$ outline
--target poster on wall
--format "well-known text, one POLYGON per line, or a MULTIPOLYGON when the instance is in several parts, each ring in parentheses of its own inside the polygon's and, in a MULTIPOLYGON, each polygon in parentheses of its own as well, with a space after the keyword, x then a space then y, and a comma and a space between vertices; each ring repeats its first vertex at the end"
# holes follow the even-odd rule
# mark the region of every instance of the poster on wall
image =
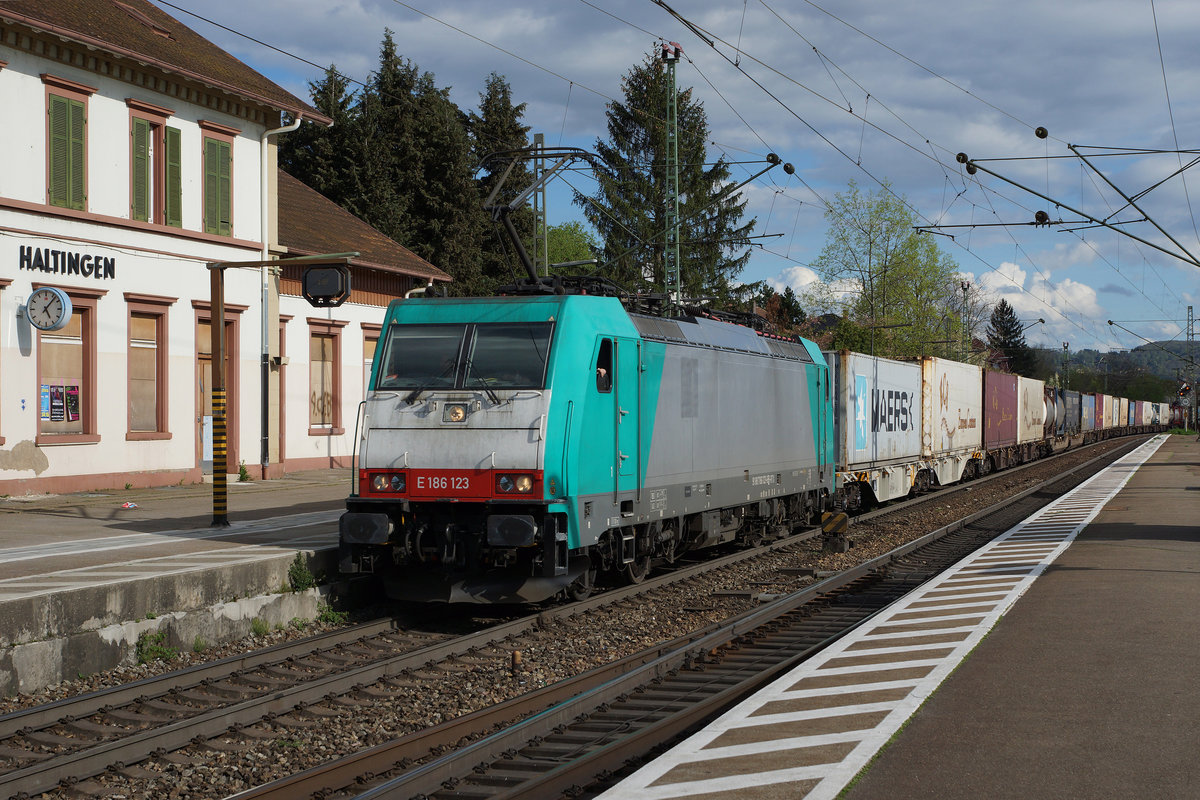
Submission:
POLYGON ((46 384, 40 385, 40 419, 43 421, 49 421, 51 417, 50 406, 50 386, 46 384))
POLYGON ((66 417, 68 421, 78 421, 80 417, 79 393, 79 389, 78 385, 66 385, 65 399, 66 417))
POLYGON ((55 422, 60 422, 65 420, 65 405, 64 386, 60 385, 50 385, 50 421, 55 422))

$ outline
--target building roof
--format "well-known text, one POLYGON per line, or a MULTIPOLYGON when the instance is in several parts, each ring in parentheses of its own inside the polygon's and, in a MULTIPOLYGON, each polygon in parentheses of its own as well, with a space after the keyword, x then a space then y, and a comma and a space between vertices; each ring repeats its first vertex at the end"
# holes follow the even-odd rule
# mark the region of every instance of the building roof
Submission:
POLYGON ((278 176, 279 243, 287 248, 292 256, 357 251, 361 254, 350 263, 355 265, 437 281, 451 281, 451 276, 418 256, 281 169, 278 176))
POLYGON ((320 123, 331 124, 330 119, 146 0, 3 0, 0 4, 0 19, 10 20, 78 43, 147 64, 248 100, 320 123))

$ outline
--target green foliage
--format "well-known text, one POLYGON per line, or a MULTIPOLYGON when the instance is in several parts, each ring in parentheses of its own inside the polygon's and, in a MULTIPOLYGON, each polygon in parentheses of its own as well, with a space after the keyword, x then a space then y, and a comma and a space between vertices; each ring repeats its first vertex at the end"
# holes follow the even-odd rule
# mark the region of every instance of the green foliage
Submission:
POLYGON ((304 630, 308 626, 309 622, 308 620, 298 617, 294 617, 289 621, 289 625, 296 630, 304 630))
POLYGON ((822 253, 811 265, 823 278, 800 298, 807 307, 838 313, 868 332, 865 352, 899 358, 926 355, 961 357, 964 325, 973 337, 982 326, 987 312, 978 287, 968 287, 965 303, 956 263, 939 249, 934 237, 915 232, 916 215, 887 183, 873 193, 864 193, 852 180, 846 192, 839 193, 825 211, 829 227, 822 253))
POLYGON ((348 615, 346 612, 336 611, 326 604, 322 604, 319 608, 317 619, 320 623, 338 625, 343 624, 347 621, 348 615))
POLYGON ((570 221, 558 225, 548 226, 547 237, 548 263, 552 264, 595 259, 602 248, 594 234, 578 221, 570 221))
POLYGON ((199 635, 197 635, 194 640, 193 645, 193 652, 198 654, 208 649, 209 643, 199 635))
POLYGON ((171 661, 178 656, 178 650, 173 647, 166 645, 167 637, 167 630, 161 630, 156 632, 146 631, 139 635, 135 645, 135 654, 139 664, 145 664, 155 660, 171 661))
MULTIPOLYGON (((666 179, 668 76, 663 62, 651 52, 623 78, 623 99, 608 104, 608 140, 597 140, 596 151, 607 168, 597 171, 598 190, 596 196, 574 195, 588 222, 597 230, 604 245, 602 274, 629 289, 663 290, 665 286, 666 179)), ((730 168, 723 158, 707 165, 706 144, 709 132, 704 106, 687 90, 677 91, 680 272, 684 297, 729 298, 731 284, 749 260, 749 238, 755 221, 742 222, 747 202, 740 192, 720 194, 730 181, 730 168)))
POLYGON ((271 629, 269 623, 261 618, 256 617, 251 620, 251 631, 254 636, 260 637, 268 635, 271 629))
POLYGON ((251 480, 249 472, 244 461, 239 462, 238 482, 247 482, 251 480))
POLYGON ((289 583, 293 592, 299 592, 314 588, 317 584, 316 580, 309 568, 303 552, 297 552, 288 569, 288 575, 289 583))
MULTIPOLYGON (((479 113, 469 113, 467 122, 473 162, 482 169, 476 183, 479 198, 485 202, 496 187, 512 159, 501 155, 505 151, 519 150, 529 146, 529 126, 520 123, 527 104, 513 104, 511 88, 503 76, 493 72, 487 78, 484 92, 480 94, 479 113)), ((482 274, 492 287, 526 277, 518 256, 502 225, 498 221, 492 223, 481 240, 482 274)), ((506 205, 533 183, 534 177, 528 161, 517 160, 493 201, 493 205, 506 205)), ((522 243, 531 242, 534 228, 533 209, 526 203, 510 215, 522 243)), ((526 245, 531 257, 534 252, 526 245)))
POLYGON ((482 272, 481 240, 486 223, 473 173, 474 166, 465 115, 449 100, 448 90, 436 87, 433 76, 398 55, 391 30, 385 31, 377 70, 359 94, 351 94, 347 83, 331 66, 322 80, 309 85, 315 107, 336 120, 331 128, 309 125, 282 139, 279 164, 289 173, 452 276, 451 292, 459 295, 485 293, 490 288, 482 272))

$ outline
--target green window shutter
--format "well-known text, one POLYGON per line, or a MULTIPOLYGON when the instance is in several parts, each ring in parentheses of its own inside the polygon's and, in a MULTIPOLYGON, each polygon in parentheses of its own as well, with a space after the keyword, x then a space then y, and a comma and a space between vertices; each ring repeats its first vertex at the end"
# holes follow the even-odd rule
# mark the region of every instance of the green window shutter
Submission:
POLYGON ((86 178, 86 155, 85 151, 86 135, 86 121, 84 104, 77 100, 69 100, 70 179, 69 207, 76 210, 86 210, 85 184, 86 178))
POLYGON ((231 235, 231 147, 229 143, 221 142, 220 147, 219 170, 220 228, 219 233, 226 236, 231 235))
POLYGON ((152 170, 150 158, 151 125, 146 119, 134 118, 132 122, 132 156, 131 218, 135 220, 150 221, 150 205, 152 170))
POLYGON ((166 157, 165 162, 165 223, 170 226, 182 227, 182 182, 181 159, 181 142, 179 129, 166 127, 164 132, 166 157))
POLYGON ((49 185, 49 201, 51 205, 64 207, 68 206, 70 190, 70 161, 69 114, 68 99, 50 94, 49 101, 50 160, 49 185))
POLYGON ((50 166, 49 200, 51 205, 81 210, 85 209, 86 199, 84 192, 85 172, 85 142, 86 124, 84 104, 80 101, 49 94, 50 166))
POLYGON ((205 138, 205 232, 226 236, 231 234, 231 163, 229 143, 205 138))

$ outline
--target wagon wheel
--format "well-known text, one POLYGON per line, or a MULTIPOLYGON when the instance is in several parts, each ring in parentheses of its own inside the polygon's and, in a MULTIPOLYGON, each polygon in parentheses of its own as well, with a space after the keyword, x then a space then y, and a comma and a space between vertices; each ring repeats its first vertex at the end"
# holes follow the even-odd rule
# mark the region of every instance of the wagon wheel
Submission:
POLYGON ((642 583, 650 571, 650 556, 652 549, 648 526, 638 526, 636 537, 636 559, 622 566, 621 571, 621 577, 629 584, 634 585, 642 583))
POLYGON ((650 570, 650 559, 648 555, 636 559, 628 564, 623 565, 621 572, 622 578, 630 585, 642 584, 650 570))

